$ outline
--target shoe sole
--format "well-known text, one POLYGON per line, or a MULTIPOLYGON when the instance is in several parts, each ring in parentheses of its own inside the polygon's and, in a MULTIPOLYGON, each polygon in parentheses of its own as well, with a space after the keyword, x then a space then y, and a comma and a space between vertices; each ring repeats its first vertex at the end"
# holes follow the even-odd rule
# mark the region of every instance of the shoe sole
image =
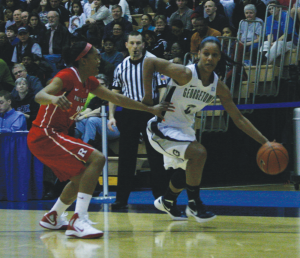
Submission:
POLYGON ((40 220, 39 224, 41 227, 51 230, 66 230, 68 225, 63 225, 58 228, 56 226, 52 226, 51 224, 41 221, 40 220))
POLYGON ((204 223, 212 220, 216 218, 218 216, 216 215, 215 215, 209 218, 202 218, 198 217, 191 213, 188 207, 186 209, 186 215, 189 217, 194 217, 197 222, 200 223, 204 223))
POLYGON ((173 216, 170 212, 166 210, 161 202, 161 197, 160 197, 154 201, 154 205, 157 209, 166 213, 174 220, 177 221, 184 221, 188 219, 188 218, 181 217, 177 217, 173 216))
POLYGON ((97 233, 95 234, 83 235, 80 233, 76 231, 72 230, 67 230, 65 233, 66 236, 73 237, 81 238, 86 239, 99 238, 103 236, 103 232, 97 233))

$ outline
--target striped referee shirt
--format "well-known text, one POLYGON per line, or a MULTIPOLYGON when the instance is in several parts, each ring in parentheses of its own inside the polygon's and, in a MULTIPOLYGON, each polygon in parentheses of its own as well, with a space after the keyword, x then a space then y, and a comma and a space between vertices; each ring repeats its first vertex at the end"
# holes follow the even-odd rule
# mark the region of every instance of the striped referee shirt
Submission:
MULTIPOLYGON (((147 50, 145 56, 138 63, 130 59, 130 56, 124 59, 122 63, 117 66, 114 72, 114 81, 113 79, 112 89, 120 90, 125 96, 136 101, 141 102, 144 96, 143 77, 143 67, 144 61, 146 57, 156 57, 147 50)), ((163 78, 159 73, 155 72, 153 75, 152 84, 152 90, 153 88, 152 95, 154 100, 158 100, 158 88, 166 87, 166 82, 163 78)))

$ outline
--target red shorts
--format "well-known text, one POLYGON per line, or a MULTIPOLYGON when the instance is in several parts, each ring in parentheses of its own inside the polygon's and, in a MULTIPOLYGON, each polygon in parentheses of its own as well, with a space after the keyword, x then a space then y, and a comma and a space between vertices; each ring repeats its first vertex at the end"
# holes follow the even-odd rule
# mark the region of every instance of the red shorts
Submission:
POLYGON ((63 133, 54 131, 53 129, 41 128, 33 125, 29 132, 27 140, 29 148, 33 155, 39 159, 42 163, 49 167, 53 171, 60 181, 64 181, 82 173, 86 169, 85 164, 91 154, 95 149, 89 145, 85 143, 80 139, 76 139, 67 135, 63 133))

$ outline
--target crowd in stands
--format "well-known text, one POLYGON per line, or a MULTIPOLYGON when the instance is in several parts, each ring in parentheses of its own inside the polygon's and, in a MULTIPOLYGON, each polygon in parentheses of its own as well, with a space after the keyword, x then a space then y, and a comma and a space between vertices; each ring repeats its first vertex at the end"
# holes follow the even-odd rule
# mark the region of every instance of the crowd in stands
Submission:
MULTIPOLYGON (((135 29, 143 34, 146 45, 145 50, 161 58, 183 63, 185 54, 190 53, 196 59, 198 47, 204 37, 209 36, 240 37, 238 61, 241 61, 240 55, 242 47, 246 45, 246 51, 261 51, 265 60, 270 54, 270 63, 276 58, 274 51, 279 53, 283 45, 285 22, 289 19, 288 36, 286 48, 290 50, 297 39, 292 42, 291 38, 294 16, 300 23, 300 4, 293 0, 290 15, 271 6, 278 5, 289 6, 289 1, 285 0, 148 0, 141 1, 131 0, 32 0, 0 0, 0 58, 1 72, 0 76, 1 90, 9 91, 16 100, 12 101, 12 107, 21 99, 31 99, 41 88, 45 86, 58 71, 65 67, 62 55, 62 50, 77 41, 88 41, 98 48, 101 56, 101 64, 99 73, 106 75, 109 86, 113 81, 114 70, 128 55, 128 51, 125 45, 127 34, 135 29), (17 87, 23 83, 26 94, 21 94, 17 87), (141 18, 138 24, 134 17, 135 14, 141 14, 141 18), (264 23, 266 23, 266 34, 262 35, 264 23), (262 48, 258 50, 258 43, 262 39, 262 48), (19 78, 24 78, 17 84, 19 78)), ((29 129, 34 115, 27 115, 25 109, 19 107, 20 111, 27 117, 29 129)), ((231 51, 226 50, 230 57, 237 45, 230 47, 231 51)), ((251 62, 256 65, 255 53, 251 62)))
MULTIPOLYGON (((142 33, 146 44, 145 50, 160 58, 164 58, 178 64, 187 64, 197 58, 198 47, 204 37, 209 36, 240 37, 240 41, 236 46, 224 39, 224 50, 229 56, 234 57, 235 48, 238 47, 238 56, 237 61, 241 62, 242 48, 246 46, 246 51, 260 51, 265 59, 269 57, 271 63, 279 55, 282 47, 285 33, 285 23, 289 18, 288 36, 286 48, 291 49, 298 38, 291 39, 293 28, 293 17, 297 18, 296 25, 300 22, 300 4, 296 5, 296 0, 292 0, 292 8, 289 16, 287 12, 281 12, 277 5, 289 6, 288 0, 138 0, 0 0, 0 112, 2 118, 15 111, 18 116, 23 112, 24 118, 17 130, 30 129, 31 125, 37 114, 39 107, 34 100, 35 94, 49 83, 55 74, 66 66, 62 55, 63 49, 78 41, 86 41, 94 45, 99 51, 101 58, 99 73, 105 75, 98 80, 105 81, 106 86, 110 87, 113 82, 115 68, 129 55, 126 46, 127 36, 131 31, 136 30, 142 33), (141 22, 137 23, 134 14, 141 14, 141 22), (186 63, 185 58, 185 53, 190 53, 190 58, 186 63), (263 48, 258 49, 258 43, 261 39, 263 48), (266 22, 266 35, 262 34, 266 22)), ((102 103, 100 99, 95 99, 84 113, 80 114, 76 121, 78 127, 77 136, 87 142, 94 137, 94 133, 99 132, 99 126, 101 122, 98 115, 102 103), (88 117, 93 117, 88 122, 88 117)), ((253 57, 249 62, 255 65, 257 60, 253 57)), ((225 77, 230 81, 232 70, 225 77)), ((107 135, 114 138, 119 135, 107 135)), ((16 127, 10 125, 11 130, 16 127)))

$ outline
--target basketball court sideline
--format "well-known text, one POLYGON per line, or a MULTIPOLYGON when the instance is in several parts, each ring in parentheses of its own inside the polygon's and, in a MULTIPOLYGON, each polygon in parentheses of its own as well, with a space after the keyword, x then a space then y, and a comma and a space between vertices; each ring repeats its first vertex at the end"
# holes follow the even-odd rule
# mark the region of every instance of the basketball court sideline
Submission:
MULTIPOLYGON (((85 240, 81 239, 67 238, 62 231, 54 231, 44 230, 38 224, 44 213, 50 209, 55 201, 0 202, 1 238, 0 257, 53 257, 57 258, 70 257, 83 258, 102 257, 241 257, 300 257, 300 247, 299 192, 295 191, 292 185, 274 184, 270 185, 261 185, 207 188, 200 192, 202 198, 209 208, 218 215, 215 220, 201 224, 192 219, 181 222, 174 222, 165 214, 155 209, 153 205, 154 200, 150 190, 132 192, 130 197, 128 211, 112 212, 110 208, 110 204, 96 199, 92 200, 89 211, 91 220, 98 223, 95 227, 104 231, 104 236, 99 239, 85 240)), ((187 201, 185 191, 178 199, 179 208, 184 210, 187 201)), ((68 210, 68 219, 72 216, 74 209, 74 203, 68 210)))

